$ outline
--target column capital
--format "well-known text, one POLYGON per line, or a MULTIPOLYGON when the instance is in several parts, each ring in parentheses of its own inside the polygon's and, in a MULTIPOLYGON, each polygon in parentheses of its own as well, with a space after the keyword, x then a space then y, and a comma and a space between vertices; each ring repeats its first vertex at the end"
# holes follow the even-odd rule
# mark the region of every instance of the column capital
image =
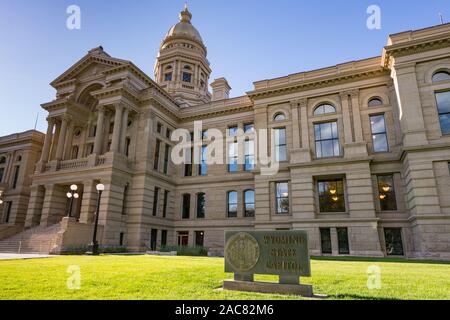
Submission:
POLYGON ((349 94, 350 95, 349 91, 341 91, 340 93, 339 91, 339 95, 341 99, 341 100, 348 99, 349 94))
POLYGON ((290 101, 291 108, 293 108, 302 107, 307 105, 307 98, 303 98, 299 99, 295 99, 290 101))
POLYGON ((47 117, 46 119, 49 125, 55 125, 56 123, 56 119, 53 117, 47 117))
POLYGON ((349 94, 352 98, 359 97, 360 91, 359 89, 354 89, 352 90, 351 91, 350 89, 349 94))
POLYGON ((71 115, 65 114, 61 116, 61 120, 64 121, 68 122, 72 121, 73 117, 71 115))

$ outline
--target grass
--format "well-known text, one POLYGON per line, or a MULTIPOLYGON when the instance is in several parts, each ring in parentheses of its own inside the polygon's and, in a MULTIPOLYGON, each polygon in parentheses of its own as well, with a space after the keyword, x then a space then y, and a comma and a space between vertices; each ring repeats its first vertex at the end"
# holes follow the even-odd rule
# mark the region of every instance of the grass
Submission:
MULTIPOLYGON (((299 299, 301 297, 233 292, 221 290, 223 279, 232 278, 232 274, 224 274, 223 259, 209 258, 103 255, 99 257, 70 256, 45 259, 0 261, 0 300, 23 299, 54 300, 93 299, 123 299, 204 300, 227 299, 251 300, 268 299, 299 299), (67 271, 71 265, 79 266, 81 271, 81 288, 77 290, 68 290, 66 282, 70 275, 67 271)), ((328 295, 328 299, 450 299, 450 264, 442 262, 433 262, 375 259, 316 259, 311 260, 313 277, 301 279, 303 283, 313 284, 315 293, 328 295), (378 290, 368 290, 367 285, 367 268, 374 265, 381 267, 382 287, 378 290)), ((256 276, 257 281, 277 281, 275 276, 256 276)))

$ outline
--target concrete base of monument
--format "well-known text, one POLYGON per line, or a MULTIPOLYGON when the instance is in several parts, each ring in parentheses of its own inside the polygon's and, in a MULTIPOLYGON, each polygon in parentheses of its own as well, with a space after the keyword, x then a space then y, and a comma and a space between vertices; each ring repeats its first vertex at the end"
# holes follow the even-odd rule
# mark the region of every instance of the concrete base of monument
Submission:
POLYGON ((313 286, 309 285, 305 285, 283 284, 263 282, 235 281, 237 280, 225 280, 223 287, 225 290, 250 292, 272 294, 297 295, 310 298, 314 297, 313 290, 313 286))

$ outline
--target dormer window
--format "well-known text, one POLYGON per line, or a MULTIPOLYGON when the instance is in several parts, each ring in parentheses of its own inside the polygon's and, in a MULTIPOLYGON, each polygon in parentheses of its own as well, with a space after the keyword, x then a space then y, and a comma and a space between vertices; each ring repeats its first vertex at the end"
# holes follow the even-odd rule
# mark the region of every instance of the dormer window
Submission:
POLYGON ((190 83, 192 80, 192 74, 187 72, 183 72, 183 74, 182 78, 183 82, 185 82, 190 83))

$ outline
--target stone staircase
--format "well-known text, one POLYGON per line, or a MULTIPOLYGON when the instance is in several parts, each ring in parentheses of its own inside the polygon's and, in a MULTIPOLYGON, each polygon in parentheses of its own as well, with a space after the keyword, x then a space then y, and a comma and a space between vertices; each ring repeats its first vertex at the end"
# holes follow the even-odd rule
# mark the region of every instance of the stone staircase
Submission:
POLYGON ((41 226, 26 230, 7 239, 0 241, 0 253, 22 253, 45 254, 51 254, 57 242, 58 234, 62 229, 60 223, 47 227, 41 227, 41 226))

